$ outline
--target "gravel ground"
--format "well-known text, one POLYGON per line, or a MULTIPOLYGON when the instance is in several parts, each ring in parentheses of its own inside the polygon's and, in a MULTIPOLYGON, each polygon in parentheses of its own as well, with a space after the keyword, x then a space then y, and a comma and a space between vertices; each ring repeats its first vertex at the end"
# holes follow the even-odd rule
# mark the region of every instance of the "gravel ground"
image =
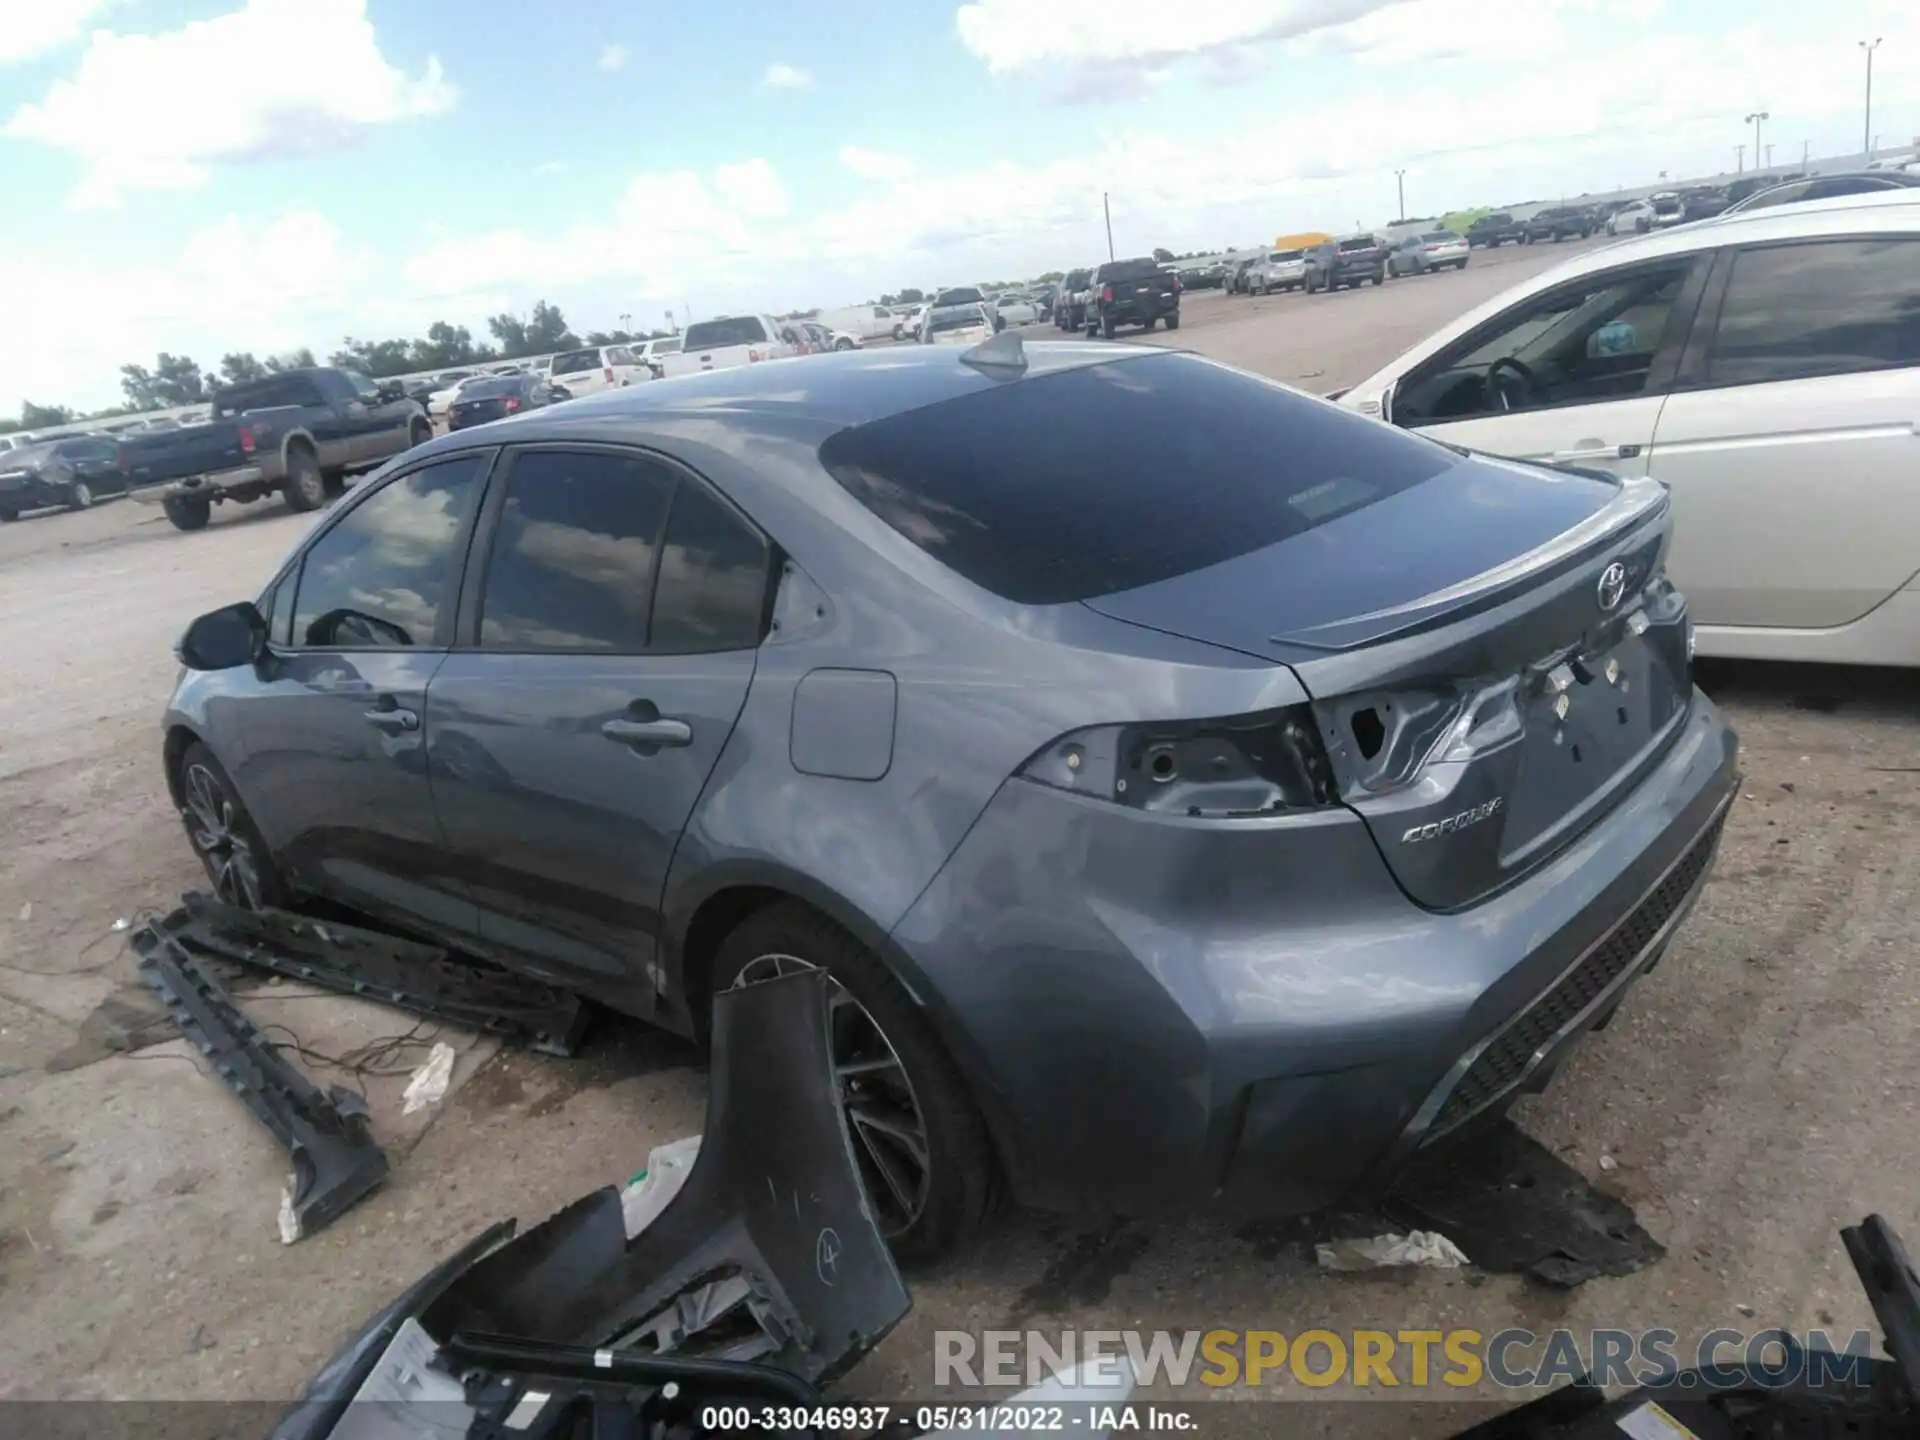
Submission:
MULTIPOLYGON (((34 517, 0 531, 0 599, 11 682, 0 694, 0 806, 13 840, 0 858, 0 1398, 285 1400, 365 1314, 438 1257, 502 1214, 530 1219, 641 1166, 650 1147, 700 1128, 705 1080, 687 1047, 636 1028, 605 1026, 581 1059, 559 1063, 452 1036, 463 1052, 454 1090, 427 1125, 399 1117, 400 1074, 355 1074, 309 1059, 318 1078, 363 1085, 396 1170, 388 1187, 317 1238, 282 1248, 273 1224, 284 1166, 276 1148, 155 1016, 112 922, 165 908, 198 878, 159 777, 157 718, 174 670, 168 647, 192 614, 250 591, 309 523, 270 504, 221 513, 204 534, 179 536, 148 506, 115 502, 86 513, 34 517), (128 1035, 160 1041, 121 1055, 128 1035)), ((916 1311, 854 1378, 873 1397, 926 1392, 936 1329, 1429 1327, 1754 1326, 1870 1326, 1834 1231, 1875 1209, 1920 1241, 1920 1165, 1911 1142, 1920 1011, 1912 984, 1920 675, 1709 666, 1702 677, 1742 731, 1747 790, 1731 817, 1715 878, 1663 963, 1518 1118, 1572 1164, 1627 1198, 1669 1254, 1644 1272, 1559 1293, 1472 1271, 1329 1277, 1277 1231, 1206 1216, 1112 1225, 1008 1212, 966 1257, 913 1275, 916 1311)), ((1191 298, 1177 343, 1318 391, 1353 382, 1410 341, 1568 249, 1478 254, 1470 270, 1326 297, 1191 298)), ((249 1004, 319 1055, 342 1057, 413 1028, 393 1011, 263 985, 249 1004)), ((1293 1414, 1288 1429, 1360 1434, 1446 1433, 1447 1414, 1377 1403, 1293 1414)), ((1217 1406, 1203 1433, 1272 1433, 1267 1407, 1217 1406)), ((419 1034, 386 1067, 424 1060, 419 1034)))

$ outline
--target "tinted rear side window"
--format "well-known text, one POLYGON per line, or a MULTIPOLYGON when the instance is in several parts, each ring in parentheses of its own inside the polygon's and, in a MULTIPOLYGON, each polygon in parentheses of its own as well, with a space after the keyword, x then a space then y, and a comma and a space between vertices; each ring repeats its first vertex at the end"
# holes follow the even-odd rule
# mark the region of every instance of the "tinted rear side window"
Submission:
POLYGON ((738 345, 766 343, 768 339, 764 325, 758 317, 748 316, 697 322, 688 327, 683 336, 683 349, 688 352, 708 350, 738 345))
POLYGON ((602 368, 598 350, 586 350, 563 354, 555 357, 552 363, 551 374, 558 375, 581 373, 602 368))
POLYGON ((1740 252, 1735 258, 1713 340, 1708 373, 1709 384, 1736 384, 1920 364, 1920 239, 1861 239, 1784 246, 1740 252))
POLYGON ((821 459, 838 483, 899 533, 970 581, 1015 603, 1042 605, 1087 599, 1144 586, 1247 554, 1416 485, 1458 463, 1455 453, 1424 439, 1195 356, 1173 354, 1107 363, 1015 382, 839 432, 822 445, 821 459))
POLYGON ((769 548, 763 538, 696 481, 683 479, 674 498, 662 551, 651 628, 651 647, 667 651, 720 651, 754 647, 761 641, 768 589, 769 548))

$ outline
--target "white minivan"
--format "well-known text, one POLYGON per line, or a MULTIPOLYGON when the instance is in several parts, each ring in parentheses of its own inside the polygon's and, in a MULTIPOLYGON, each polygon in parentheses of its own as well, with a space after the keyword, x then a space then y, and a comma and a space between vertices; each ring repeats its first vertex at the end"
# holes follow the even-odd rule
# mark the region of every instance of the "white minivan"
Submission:
MULTIPOLYGON (((1903 189, 1730 214, 1606 244, 1527 280, 1462 317, 1341 394, 1338 403, 1445 442, 1515 459, 1664 482, 1671 494, 1675 525, 1668 570, 1689 603, 1702 656, 1920 667, 1920 190, 1903 189)), ((1499 515, 1466 515, 1463 526, 1499 525, 1499 515)))
POLYGON ((553 357, 550 372, 551 383, 576 398, 651 380, 654 372, 638 359, 627 345, 611 345, 561 352, 553 357))
POLYGON ((898 318, 890 308, 879 305, 862 305, 827 311, 817 317, 819 322, 830 331, 843 331, 863 342, 893 337, 898 318))

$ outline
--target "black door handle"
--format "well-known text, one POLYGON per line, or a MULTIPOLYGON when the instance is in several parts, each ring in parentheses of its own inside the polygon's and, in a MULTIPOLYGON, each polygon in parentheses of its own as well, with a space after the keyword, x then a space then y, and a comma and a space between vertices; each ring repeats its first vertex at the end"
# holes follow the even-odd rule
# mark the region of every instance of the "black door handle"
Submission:
POLYGON ((365 719, 375 727, 390 734, 396 734, 417 731, 419 727, 419 717, 416 711, 398 706, 390 697, 386 697, 379 705, 365 712, 365 719))
POLYGON ((601 734, 611 740, 650 753, 661 747, 681 747, 692 743, 692 729, 685 721, 669 718, 640 719, 616 718, 602 723, 601 734))

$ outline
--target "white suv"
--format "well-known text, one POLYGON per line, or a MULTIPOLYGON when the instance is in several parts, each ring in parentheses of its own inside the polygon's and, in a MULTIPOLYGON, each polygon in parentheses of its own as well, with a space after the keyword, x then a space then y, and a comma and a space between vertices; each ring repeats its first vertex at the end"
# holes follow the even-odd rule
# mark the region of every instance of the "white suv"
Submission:
POLYGON ((1727 215, 1606 245, 1538 275, 1475 309, 1339 396, 1341 404, 1457 445, 1521 459, 1658 479, 1670 487, 1676 522, 1669 569, 1690 600, 1699 654, 1760 659, 1920 666, 1920 190, 1900 190, 1727 215))
POLYGON ((653 371, 638 359, 627 345, 611 345, 558 353, 553 357, 549 377, 553 385, 567 391, 570 397, 576 398, 647 381, 653 378, 653 371))
POLYGON ((1272 250, 1248 267, 1247 282, 1249 293, 1265 295, 1275 290, 1292 290, 1301 288, 1305 281, 1305 250, 1299 248, 1272 250))

